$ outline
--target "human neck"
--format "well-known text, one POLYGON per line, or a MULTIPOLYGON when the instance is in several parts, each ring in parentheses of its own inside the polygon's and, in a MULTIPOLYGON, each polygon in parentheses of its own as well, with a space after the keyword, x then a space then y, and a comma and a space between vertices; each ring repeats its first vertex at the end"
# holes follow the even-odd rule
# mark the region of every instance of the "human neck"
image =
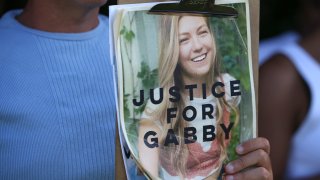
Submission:
POLYGON ((36 0, 30 0, 27 5, 22 14, 16 17, 18 21, 24 25, 34 29, 51 32, 70 33, 77 33, 89 31, 97 26, 99 22, 98 17, 99 7, 87 8, 75 5, 66 1, 36 0))

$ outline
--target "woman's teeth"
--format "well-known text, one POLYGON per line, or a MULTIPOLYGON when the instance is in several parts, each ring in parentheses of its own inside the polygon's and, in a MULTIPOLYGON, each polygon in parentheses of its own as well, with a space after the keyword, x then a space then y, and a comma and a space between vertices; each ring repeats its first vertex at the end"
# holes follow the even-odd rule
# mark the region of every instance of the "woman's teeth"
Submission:
POLYGON ((198 62, 204 60, 206 58, 206 54, 203 54, 203 55, 196 57, 192 59, 191 60, 191 61, 196 62, 198 62))

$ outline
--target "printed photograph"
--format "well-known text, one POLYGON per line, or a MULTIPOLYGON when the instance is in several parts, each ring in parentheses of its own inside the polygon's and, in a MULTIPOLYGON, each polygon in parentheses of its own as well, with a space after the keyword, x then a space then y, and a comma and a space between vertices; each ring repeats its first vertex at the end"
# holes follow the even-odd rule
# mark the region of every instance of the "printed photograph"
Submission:
POLYGON ((126 144, 126 150, 130 151, 131 159, 137 166, 131 166, 130 176, 135 173, 139 177, 170 179, 219 179, 223 174, 223 165, 236 158, 235 148, 239 143, 256 136, 256 111, 251 59, 250 33, 247 2, 243 1, 230 4, 225 5, 235 8, 240 15, 236 18, 228 18, 182 15, 157 15, 149 14, 145 7, 129 9, 122 12, 118 22, 117 33, 115 41, 117 62, 117 77, 121 128, 126 144))

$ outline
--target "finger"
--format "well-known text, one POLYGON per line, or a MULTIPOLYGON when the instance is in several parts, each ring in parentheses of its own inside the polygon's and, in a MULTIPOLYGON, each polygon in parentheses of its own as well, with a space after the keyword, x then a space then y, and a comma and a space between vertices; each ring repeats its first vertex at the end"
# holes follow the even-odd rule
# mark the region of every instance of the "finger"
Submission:
POLYGON ((258 168, 249 169, 245 171, 231 175, 229 175, 225 176, 225 179, 228 180, 258 180, 256 179, 263 180, 272 180, 272 173, 270 172, 266 169, 262 167, 258 167, 258 168))
POLYGON ((270 152, 270 145, 268 140, 264 138, 260 137, 259 138, 255 138, 247 141, 243 143, 238 146, 237 145, 236 152, 240 155, 247 154, 247 153, 258 150, 259 149, 263 149, 268 155, 270 152))
POLYGON ((243 156, 241 156, 237 159, 227 164, 227 165, 225 168, 226 173, 228 174, 232 174, 237 173, 247 168, 255 166, 258 167, 263 167, 270 171, 271 172, 272 171, 271 166, 269 155, 263 150, 262 149, 258 149, 258 150, 251 152, 243 156))

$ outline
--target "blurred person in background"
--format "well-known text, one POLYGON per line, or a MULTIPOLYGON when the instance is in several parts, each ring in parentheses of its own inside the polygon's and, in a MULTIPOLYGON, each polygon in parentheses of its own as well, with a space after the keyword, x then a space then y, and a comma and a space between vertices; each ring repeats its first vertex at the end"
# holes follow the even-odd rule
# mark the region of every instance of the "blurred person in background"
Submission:
MULTIPOLYGON (((29 0, 24 9, 12 10, 5 13, 0 20, 0 179, 95 179, 115 179, 115 133, 116 109, 114 97, 113 73, 113 68, 109 59, 108 18, 99 14, 100 7, 105 4, 108 0, 29 0)), ((13 2, 6 1, 5 7, 10 9, 13 2)))
POLYGON ((273 51, 269 51, 267 55, 270 58, 265 61, 260 68, 259 87, 259 135, 266 138, 270 141, 272 149, 271 154, 271 158, 273 169, 275 179, 320 179, 320 155, 318 154, 320 147, 319 139, 320 139, 320 51, 320 0, 298 0, 296 1, 287 1, 289 7, 295 3, 296 11, 295 15, 291 14, 295 21, 294 35, 288 33, 287 36, 282 36, 275 38, 268 42, 276 47, 273 51), (288 37, 283 39, 280 37, 288 37))

